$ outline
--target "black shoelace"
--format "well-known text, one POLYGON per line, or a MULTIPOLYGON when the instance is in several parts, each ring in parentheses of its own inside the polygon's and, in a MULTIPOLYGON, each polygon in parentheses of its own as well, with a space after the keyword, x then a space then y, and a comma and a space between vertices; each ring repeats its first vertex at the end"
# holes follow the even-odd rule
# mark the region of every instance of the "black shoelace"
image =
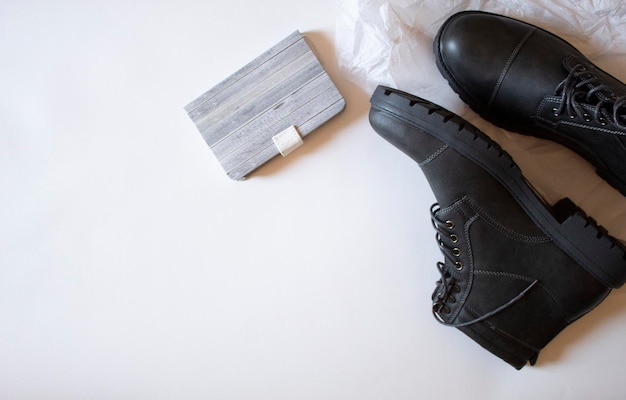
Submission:
POLYGON ((553 109, 555 116, 561 115, 565 110, 572 120, 577 117, 589 122, 593 119, 598 123, 602 125, 606 125, 610 122, 622 129, 626 129, 626 96, 616 96, 611 87, 604 83, 596 76, 583 64, 577 64, 568 75, 557 87, 554 94, 561 97, 561 102, 560 107, 553 109), (594 108, 591 113, 581 105, 583 104, 594 108))
POLYGON ((460 327, 468 326, 485 320, 497 314, 511 306, 523 298, 539 281, 535 280, 525 289, 509 301, 489 312, 479 317, 469 321, 460 323, 449 323, 441 315, 451 313, 449 305, 456 303, 455 294, 462 292, 458 284, 463 282, 458 274, 466 268, 460 260, 461 254, 461 250, 458 245, 462 239, 452 232, 456 226, 455 222, 450 220, 442 220, 437 215, 440 208, 438 204, 433 204, 430 209, 432 225, 436 231, 436 238, 439 244, 441 252, 444 256, 444 262, 439 262, 436 264, 441 276, 440 280, 436 281, 436 287, 432 295, 433 304, 432 309, 433 314, 436 320, 447 326, 460 327), (456 272, 451 272, 453 268, 456 272))

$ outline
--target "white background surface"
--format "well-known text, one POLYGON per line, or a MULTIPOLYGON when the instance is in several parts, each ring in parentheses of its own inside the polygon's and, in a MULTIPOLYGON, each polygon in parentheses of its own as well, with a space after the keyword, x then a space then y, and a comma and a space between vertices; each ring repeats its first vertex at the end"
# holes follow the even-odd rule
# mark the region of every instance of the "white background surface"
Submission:
POLYGON ((334 28, 337 11, 335 1, 111 1, 4 1, 0 7, 0 303, 0 399, 403 399, 460 397, 470 399, 621 399, 626 395, 623 383, 626 319, 624 289, 617 290, 593 312, 563 332, 541 353, 538 365, 516 371, 455 330, 438 325, 430 314, 430 297, 437 275, 434 263, 440 259, 427 211, 434 199, 417 165, 375 135, 367 121, 369 94, 344 78, 336 65, 334 28), (184 111, 183 106, 297 28, 306 34, 348 103, 345 112, 308 137, 303 146, 284 159, 275 159, 243 183, 229 180, 184 111))

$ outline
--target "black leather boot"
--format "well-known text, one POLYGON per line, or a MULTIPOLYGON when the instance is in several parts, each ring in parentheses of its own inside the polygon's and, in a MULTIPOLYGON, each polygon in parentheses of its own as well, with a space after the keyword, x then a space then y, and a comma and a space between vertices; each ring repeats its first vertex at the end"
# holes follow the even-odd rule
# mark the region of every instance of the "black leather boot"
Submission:
POLYGON ((394 89, 379 86, 371 98, 370 123, 376 132, 417 162, 425 174, 438 202, 431 210, 433 224, 444 260, 437 264, 441 277, 433 294, 433 313, 439 322, 459 329, 492 353, 519 369, 529 361, 534 363, 540 350, 565 327, 591 310, 607 296, 611 288, 621 286, 626 278, 626 253, 624 248, 599 227, 569 200, 564 200, 551 207, 544 203, 526 182, 519 169, 507 153, 480 131, 461 118, 428 101, 394 89))
POLYGON ((508 17, 477 11, 466 11, 451 16, 441 27, 434 41, 434 49, 438 68, 461 98, 483 117, 505 129, 556 141, 571 148, 594 165, 599 175, 626 196, 626 86, 609 74, 598 68, 570 44, 558 37, 535 26, 508 17))

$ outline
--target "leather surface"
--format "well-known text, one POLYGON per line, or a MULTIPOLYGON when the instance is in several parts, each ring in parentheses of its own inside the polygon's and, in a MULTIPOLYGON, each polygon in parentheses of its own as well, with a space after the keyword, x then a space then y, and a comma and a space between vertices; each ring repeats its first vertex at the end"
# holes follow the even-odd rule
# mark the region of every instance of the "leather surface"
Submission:
POLYGON ((574 54, 584 59, 583 55, 566 42, 549 33, 529 24, 511 18, 483 12, 461 12, 450 17, 442 26, 435 43, 440 62, 463 93, 474 101, 471 105, 517 123, 529 123, 537 107, 547 94, 552 94, 559 83, 567 76, 568 72, 563 66, 563 62, 566 57, 574 54))
MULTIPOLYGON (((442 279, 453 280, 460 290, 448 297, 442 317, 447 324, 462 324, 475 320, 513 299, 533 283, 538 282, 521 300, 486 320, 458 328, 482 346, 516 368, 521 368, 530 360, 565 327, 591 310, 607 296, 610 290, 590 275, 549 239, 533 222, 503 186, 483 169, 431 134, 386 112, 373 108, 370 112, 370 122, 375 131, 419 164, 426 177, 441 208, 436 214, 438 219, 454 222, 447 235, 441 235, 442 247, 458 249, 452 259, 446 258, 442 279), (463 269, 455 268, 455 262, 462 262, 463 269)), ((437 118, 421 111, 417 107, 418 118, 437 118)), ((443 290, 441 284, 435 290, 434 297, 443 290)))
MULTIPOLYGON (((562 100, 556 93, 557 86, 565 80, 576 65, 583 65, 618 97, 626 93, 626 86, 596 66, 575 48, 557 36, 530 24, 503 16, 471 10, 453 15, 441 27, 434 44, 439 68, 451 85, 468 104, 485 118, 506 129, 556 141, 571 148, 597 168, 600 175, 626 195, 626 152, 625 129, 611 122, 601 124, 596 118, 584 118, 568 112, 554 113, 561 106, 562 100)), ((594 115, 595 102, 588 99, 587 115, 594 115)))

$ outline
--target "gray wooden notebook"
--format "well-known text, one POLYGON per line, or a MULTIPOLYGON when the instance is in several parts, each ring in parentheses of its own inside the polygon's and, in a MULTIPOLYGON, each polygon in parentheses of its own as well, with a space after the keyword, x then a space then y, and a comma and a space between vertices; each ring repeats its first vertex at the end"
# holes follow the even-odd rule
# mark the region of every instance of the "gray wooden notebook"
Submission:
POLYGON ((345 101, 307 44, 301 33, 296 31, 257 58, 186 106, 186 111, 223 167, 229 177, 236 180, 241 180, 252 171, 279 154, 286 155, 302 143, 302 138, 344 109, 345 101))

